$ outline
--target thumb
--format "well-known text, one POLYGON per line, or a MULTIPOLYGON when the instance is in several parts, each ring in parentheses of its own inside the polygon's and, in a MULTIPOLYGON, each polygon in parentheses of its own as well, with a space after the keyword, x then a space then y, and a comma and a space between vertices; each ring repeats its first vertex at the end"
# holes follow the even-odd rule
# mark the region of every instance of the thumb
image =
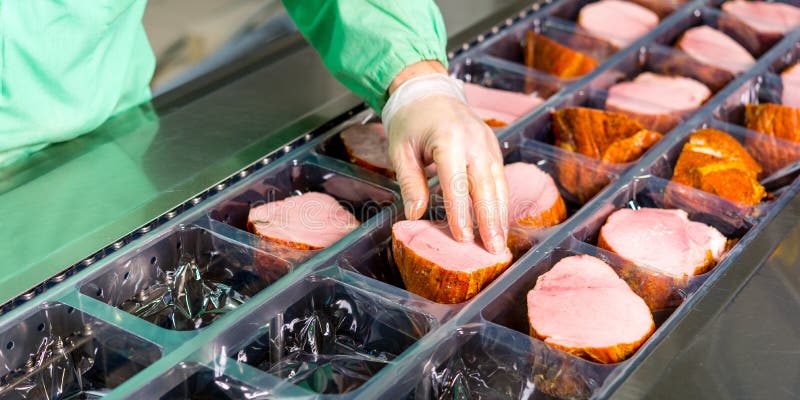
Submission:
POLYGON ((396 178, 399 183, 404 204, 405 218, 413 220, 419 219, 424 213, 427 207, 428 199, 428 190, 427 181, 421 161, 417 158, 416 153, 408 146, 400 146, 389 154, 395 171, 396 178))

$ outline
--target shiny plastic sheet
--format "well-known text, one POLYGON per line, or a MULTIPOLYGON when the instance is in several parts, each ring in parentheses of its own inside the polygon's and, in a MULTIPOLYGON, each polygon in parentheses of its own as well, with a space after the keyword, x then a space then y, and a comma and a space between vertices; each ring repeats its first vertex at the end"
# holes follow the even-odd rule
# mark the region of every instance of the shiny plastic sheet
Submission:
POLYGON ((133 298, 122 303, 120 308, 136 316, 166 328, 178 330, 192 330, 208 325, 217 317, 241 305, 249 296, 218 280, 199 267, 194 259, 184 253, 178 266, 174 271, 162 271, 163 281, 155 284, 142 291, 133 298))
POLYGON ((275 398, 271 393, 257 389, 225 375, 217 375, 210 370, 204 369, 193 374, 187 379, 161 397, 160 400, 181 400, 185 399, 194 400, 217 400, 226 399, 237 400, 241 399, 256 400, 275 398))
POLYGON ((131 314, 167 329, 176 330, 194 330, 207 326, 219 317, 234 309, 290 271, 288 263, 271 255, 231 241, 203 228, 192 226, 183 227, 159 239, 133 257, 114 265, 108 273, 84 286, 82 292, 105 301, 131 314))
POLYGON ((12 338, 5 347, 3 368, 6 372, 0 379, 0 400, 53 399, 99 399, 126 380, 142 370, 160 356, 159 350, 154 346, 117 329, 104 324, 63 305, 56 305, 31 317, 10 331, 3 333, 3 340, 12 338), (39 323, 35 330, 29 329, 39 323), (43 319, 48 322, 38 323, 43 319))

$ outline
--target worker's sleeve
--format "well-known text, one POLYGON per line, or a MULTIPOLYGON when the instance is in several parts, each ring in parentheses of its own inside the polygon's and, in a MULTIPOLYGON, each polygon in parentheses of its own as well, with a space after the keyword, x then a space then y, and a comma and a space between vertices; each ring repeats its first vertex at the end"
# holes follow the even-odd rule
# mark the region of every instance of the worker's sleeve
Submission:
POLYGON ((146 0, 72 0, 18 1, 0 1, 0 160, 33 151, 50 143, 67 140, 93 130, 115 113, 149 100, 149 82, 154 71, 155 61, 141 22, 146 0))
POLYGON ((284 5, 301 32, 320 54, 325 65, 338 80, 363 99, 374 109, 380 112, 388 97, 387 91, 394 77, 405 67, 420 61, 437 60, 447 67, 446 48, 447 35, 441 14, 433 0, 283 0, 284 5))

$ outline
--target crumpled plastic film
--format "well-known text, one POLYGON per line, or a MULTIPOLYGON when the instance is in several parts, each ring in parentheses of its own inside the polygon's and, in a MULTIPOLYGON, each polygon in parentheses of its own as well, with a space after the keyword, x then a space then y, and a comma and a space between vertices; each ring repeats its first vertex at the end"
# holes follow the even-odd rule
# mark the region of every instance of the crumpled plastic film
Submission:
POLYGON ((475 336, 460 346, 450 358, 428 370, 427 376, 420 382, 414 394, 414 399, 435 399, 439 400, 462 399, 527 399, 534 395, 535 389, 533 378, 532 355, 523 353, 515 354, 498 343, 491 344, 475 336))
POLYGON ((340 394, 354 390, 364 383, 420 337, 430 328, 423 317, 399 308, 395 309, 340 284, 315 289, 304 299, 290 307, 287 311, 274 317, 265 329, 266 333, 237 353, 236 357, 239 362, 246 363, 311 391, 326 394, 340 394))
POLYGON ((288 272, 290 268, 284 263, 280 263, 266 254, 218 240, 214 246, 201 241, 193 248, 188 246, 180 248, 178 256, 170 260, 162 260, 155 265, 154 282, 141 281, 138 292, 131 298, 121 302, 118 307, 134 315, 167 329, 178 330, 194 330, 208 325, 220 316, 238 307, 248 299, 288 272))
POLYGON ((169 329, 182 330, 198 329, 209 324, 220 315, 236 308, 250 297, 225 284, 216 280, 197 265, 196 261, 184 253, 178 266, 174 271, 161 271, 159 275, 163 280, 138 293, 135 297, 122 303, 120 308, 134 315, 169 329))
POLYGON ((502 399, 587 399, 599 386, 608 372, 607 367, 587 362, 550 348, 543 343, 524 334, 491 326, 476 325, 461 329, 458 333, 440 344, 424 370, 424 374, 410 397, 416 399, 458 400, 469 399, 497 400, 502 399))
POLYGON ((211 369, 205 369, 195 373, 187 379, 161 397, 162 400, 181 400, 185 399, 200 400, 215 400, 226 399, 237 400, 241 399, 258 400, 274 398, 273 393, 260 390, 252 387, 228 376, 215 374, 211 369))
POLYGON ((23 366, 0 378, 0 399, 100 399, 115 386, 136 373, 140 368, 134 365, 132 370, 124 365, 115 365, 116 369, 112 371, 105 369, 109 360, 108 354, 102 354, 99 343, 92 337, 91 325, 87 324, 85 330, 68 336, 55 335, 43 337, 34 353, 30 354, 23 366))

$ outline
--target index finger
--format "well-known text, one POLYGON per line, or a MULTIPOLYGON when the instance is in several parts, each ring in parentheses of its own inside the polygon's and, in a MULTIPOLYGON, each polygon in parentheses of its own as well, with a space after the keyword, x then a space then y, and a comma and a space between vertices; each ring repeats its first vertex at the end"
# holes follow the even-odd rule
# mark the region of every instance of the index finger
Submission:
POLYGON ((432 155, 437 167, 440 185, 443 193, 445 209, 450 229, 455 239, 462 242, 474 240, 472 220, 469 211, 470 206, 469 197, 469 185, 467 173, 467 164, 464 150, 460 143, 452 143, 448 149, 437 148, 432 155))

